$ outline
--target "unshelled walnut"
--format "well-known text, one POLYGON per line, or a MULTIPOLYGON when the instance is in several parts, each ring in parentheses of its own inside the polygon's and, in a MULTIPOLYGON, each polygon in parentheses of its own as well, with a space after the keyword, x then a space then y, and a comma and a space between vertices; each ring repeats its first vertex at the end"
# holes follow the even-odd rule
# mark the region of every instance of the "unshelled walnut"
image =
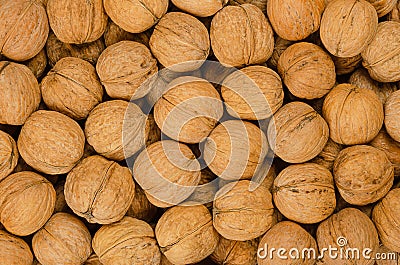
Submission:
POLYGON ((29 246, 24 240, 8 233, 6 231, 0 230, 0 264, 21 265, 32 265, 33 261, 33 256, 29 246))
POLYGON ((216 264, 221 265, 257 265, 257 257, 258 243, 258 239, 256 239, 245 241, 238 241, 230 240, 220 237, 219 243, 214 251, 210 257, 216 264))
POLYGON ((397 4, 398 0, 366 0, 369 2, 373 5, 376 10, 378 17, 382 17, 389 13, 397 4))
POLYGON ((278 61, 282 53, 290 46, 295 43, 292 41, 286 40, 278 36, 275 39, 274 49, 272 54, 270 58, 267 63, 268 63, 268 65, 274 69, 277 69, 278 63, 278 61))
POLYGON ((350 57, 343 57, 331 56, 333 61, 335 65, 336 73, 338 75, 343 75, 351 73, 361 65, 362 59, 361 54, 360 54, 350 57))
POLYGON ((208 17, 213 15, 225 6, 228 2, 228 0, 214 0, 201 2, 194 0, 172 0, 171 2, 177 7, 182 10, 195 16, 202 17, 208 17))
POLYGON ((7 177, 14 169, 17 165, 19 157, 19 154, 15 140, 8 134, 7 133, 0 130, 0 181, 7 177))
POLYGON ((343 148, 343 146, 335 142, 331 139, 329 138, 323 150, 315 158, 310 161, 313 163, 315 163, 323 166, 329 170, 330 171, 332 170, 334 162, 336 158, 339 153, 343 148))
POLYGON ((103 265, 100 261, 98 256, 94 253, 85 261, 86 262, 82 265, 103 265))
POLYGON ((103 36, 104 36, 104 40, 105 44, 107 47, 117 43, 121 41, 133 41, 138 42, 145 45, 147 47, 149 47, 149 42, 151 34, 147 31, 146 32, 138 33, 137 34, 128 32, 124 30, 116 24, 113 21, 109 20, 108 24, 103 36))
POLYGON ((394 167, 394 175, 396 176, 400 176, 400 142, 398 142, 394 140, 389 136, 385 130, 381 130, 377 136, 370 142, 370 145, 384 152, 393 165, 394 167))
POLYGON ((43 48, 37 55, 30 59, 22 63, 24 64, 32 71, 36 78, 41 78, 44 73, 46 69, 47 63, 48 61, 45 49, 43 48))
POLYGON ((126 215, 135 218, 146 221, 147 222, 151 222, 155 217, 158 211, 157 212, 157 207, 150 203, 150 202, 147 198, 145 193, 142 188, 138 185, 135 185, 134 198, 131 204, 128 209, 126 215))
POLYGON ((244 4, 252 4, 256 6, 265 14, 267 13, 267 4, 268 0, 229 0, 229 4, 232 5, 236 6, 244 4))
POLYGON ((387 100, 385 104, 385 117, 384 121, 387 133, 395 140, 400 143, 400 122, 399 118, 400 104, 400 90, 398 90, 390 95, 387 100))

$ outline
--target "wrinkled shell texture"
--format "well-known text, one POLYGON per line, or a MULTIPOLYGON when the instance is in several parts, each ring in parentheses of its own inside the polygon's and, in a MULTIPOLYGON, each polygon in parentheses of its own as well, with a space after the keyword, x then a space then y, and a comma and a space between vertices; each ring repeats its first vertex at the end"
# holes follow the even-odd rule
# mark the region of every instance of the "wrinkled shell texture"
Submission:
POLYGON ((398 1, 397 0, 397 4, 388 15, 388 19, 389 21, 393 21, 400 22, 400 2, 398 1))
POLYGON ((234 120, 230 120, 221 123, 214 129, 206 140, 204 150, 204 159, 211 171, 218 176, 224 179, 230 180, 249 179, 253 177, 266 157, 268 150, 268 143, 265 134, 255 125, 245 121, 234 120))
POLYGON ((381 240, 384 245, 393 251, 400 252, 400 229, 399 225, 400 219, 400 189, 398 188, 390 191, 375 207, 373 211, 372 217, 379 234, 381 240))
POLYGON ((193 205, 202 204, 208 208, 208 209, 212 209, 213 205, 213 202, 215 195, 219 188, 219 181, 217 184, 217 180, 215 174, 213 174, 208 168, 202 170, 201 174, 201 178, 197 188, 196 192, 192 194, 191 195, 186 201, 187 205, 193 205))
POLYGON ((368 71, 372 78, 381 82, 393 82, 400 81, 400 67, 399 69, 400 61, 400 22, 390 21, 379 23, 376 35, 374 39, 362 53, 363 61, 363 65, 368 71))
POLYGON ((128 216, 149 222, 153 220, 155 217, 157 213, 157 207, 150 203, 150 202, 147 198, 143 190, 139 185, 135 185, 134 198, 126 214, 128 216))
POLYGON ((41 88, 43 100, 49 109, 57 111, 66 115, 76 120, 80 120, 86 118, 91 110, 102 101, 103 93, 103 89, 97 76, 95 69, 90 63, 78 58, 68 57, 60 60, 50 72, 42 79, 41 88))
POLYGON ((28 60, 38 54, 44 46, 49 32, 49 27, 48 20, 45 8, 38 1, 22 0, 0 0, 0 53, 13 60, 20 61, 28 60))
POLYGON ((384 152, 389 160, 390 160, 394 167, 394 172, 395 176, 400 176, 400 142, 395 141, 383 130, 381 130, 377 136, 370 143, 372 146, 384 152))
POLYGON ((105 44, 107 47, 117 43, 125 40, 138 42, 144 44, 147 48, 149 45, 150 33, 146 32, 136 34, 128 32, 124 30, 120 27, 110 20, 109 21, 108 25, 103 35, 105 44))
POLYGON ((168 207, 181 203, 191 195, 198 184, 201 176, 200 165, 189 147, 181 143, 178 143, 171 140, 167 140, 154 143, 141 152, 135 161, 133 169, 134 177, 137 182, 145 192, 147 197, 151 203, 158 207, 168 207))
POLYGON ((311 162, 321 165, 328 169, 330 171, 332 170, 334 163, 335 160, 337 156, 342 149, 342 145, 338 144, 329 138, 328 141, 323 150, 319 153, 317 157, 316 156, 311 162))
POLYGON ((47 57, 45 49, 42 49, 36 56, 29 60, 24 62, 24 63, 34 74, 36 78, 40 78, 43 74, 45 72, 47 64, 47 57))
POLYGON ((41 229, 33 236, 32 243, 33 252, 34 252, 37 259, 41 264, 56 265, 60 264, 77 265, 83 264, 91 254, 91 237, 89 232, 85 225, 77 218, 67 213, 55 213, 49 220, 42 229, 41 229))
POLYGON ((148 88, 152 86, 141 86, 145 81, 156 73, 158 69, 157 62, 147 47, 140 43, 131 41, 122 41, 107 48, 100 56, 96 65, 96 69, 101 81, 105 88, 108 95, 112 98, 123 99, 128 100, 141 98, 149 92, 148 88))
POLYGON ((2 180, 10 174, 14 169, 17 165, 19 157, 19 153, 18 152, 16 143, 14 139, 8 134, 0 130, 0 181, 2 180))
POLYGON ((146 135, 148 125, 146 122, 147 117, 140 109, 138 106, 133 103, 121 100, 111 100, 100 104, 97 106, 90 112, 85 124, 85 133, 87 141, 96 151, 98 153, 111 160, 121 161, 139 151, 145 144, 146 135))
POLYGON ((195 16, 202 17, 206 17, 214 15, 217 12, 225 6, 228 2, 228 0, 209 0, 205 1, 189 0, 172 0, 171 2, 177 7, 182 10, 195 16))
POLYGON ((391 137, 398 142, 400 142, 400 122, 398 118, 400 114, 400 89, 399 91, 392 93, 387 100, 385 104, 385 121, 384 119, 386 130, 391 137))
POLYGON ((361 53, 374 38, 378 24, 378 17, 375 9, 371 4, 364 0, 337 0, 329 2, 322 16, 320 31, 320 37, 326 49, 333 55, 340 57, 351 57, 361 53))
POLYGON ((229 0, 229 4, 235 6, 241 5, 244 4, 251 4, 257 6, 265 15, 267 12, 267 4, 268 0, 229 0))
MULTIPOLYGON (((309 249, 317 249, 317 245, 315 239, 304 229, 299 225, 295 223, 288 221, 284 221, 277 224, 270 229, 261 239, 259 244, 259 248, 265 248, 265 246, 272 247, 276 249, 283 248, 289 250, 294 248, 298 250, 309 249)), ((292 259, 280 259, 276 257, 273 259, 271 259, 268 254, 265 260, 258 256, 258 265, 284 265, 288 264, 309 265, 315 265, 315 259, 313 258, 310 259, 306 257, 305 259, 296 260, 292 259)), ((265 254, 261 252, 260 254, 265 254)))
POLYGON ((79 216, 83 217, 88 221, 92 223, 109 224, 120 220, 124 216, 132 202, 134 197, 135 185, 133 181, 132 176, 128 168, 120 166, 116 162, 110 161, 100 156, 91 156, 81 161, 67 176, 64 191, 66 201, 69 207, 79 216))
POLYGON ((60 113, 53 111, 39 110, 30 116, 22 128, 17 143, 21 157, 25 160, 28 165, 41 172, 52 175, 67 173, 75 166, 83 154, 85 141, 85 137, 83 131, 75 121, 68 117, 60 113))
POLYGON ((247 180, 240 180, 242 181, 228 183, 218 191, 215 197, 213 212, 213 224, 218 233, 227 239, 243 241, 253 239, 258 237, 265 233, 273 225, 274 219, 273 221, 274 208, 272 202, 272 196, 268 189, 262 185, 253 191, 248 190, 251 182, 247 180))
POLYGON ((336 205, 336 201, 334 183, 333 177, 329 170, 319 165, 311 163, 304 163, 306 164, 292 165, 284 169, 277 177, 274 182, 273 191, 273 197, 275 205, 281 213, 289 219, 301 223, 316 223, 325 219, 331 215, 335 209, 336 205))
POLYGON ((157 124, 161 131, 169 137, 176 140, 187 143, 198 143, 208 136, 222 116, 224 111, 222 102, 218 92, 211 83, 203 79, 188 76, 178 78, 169 84, 169 88, 157 102, 154 108, 154 117, 157 124))
POLYGON ((51 28, 59 40, 65 43, 75 44, 79 44, 92 42, 100 38, 106 29, 108 18, 104 10, 102 0, 49 0, 47 4, 47 12, 51 28))
POLYGON ((101 263, 97 255, 96 254, 92 254, 85 262, 83 265, 105 265, 101 263))
POLYGON ((40 229, 45 224, 52 214, 54 209, 56 197, 56 193, 51 183, 43 177, 35 173, 26 171, 13 174, 9 176, 0 183, 0 221, 8 231, 16 235, 25 236, 33 233, 40 229))
POLYGON ((170 12, 161 19, 155 28, 150 40, 150 47, 153 54, 164 67, 171 67, 174 71, 181 72, 192 71, 197 69, 201 66, 208 56, 210 51, 210 41, 207 29, 199 20, 192 16, 181 12, 170 12))
POLYGON ((323 115, 329 126, 331 139, 340 144, 349 145, 369 143, 378 133, 382 127, 384 116, 382 103, 376 93, 369 89, 365 88, 359 88, 350 84, 342 84, 335 86, 326 97, 323 104, 323 115))
POLYGON ((268 0, 267 5, 267 14, 272 26, 279 37, 288 40, 295 41, 304 39, 319 29, 321 17, 325 6, 324 0, 268 0))
POLYGON ((243 119, 252 120, 262 120, 270 117, 282 106, 284 95, 281 78, 278 74, 271 69, 263 66, 249 66, 233 73, 224 79, 221 90, 222 96, 227 107, 227 110, 230 115, 243 119))
POLYGON ((25 241, 2 230, 0 230, 0 264, 17 265, 32 265, 33 261, 33 256, 29 246, 25 241))
POLYGON ((275 40, 274 49, 272 54, 269 60, 268 61, 268 65, 272 67, 274 69, 276 69, 278 64, 278 61, 282 53, 290 46, 294 43, 294 42, 283 39, 278 36, 275 40))
POLYGON ((164 15, 167 12, 169 0, 103 0, 104 7, 109 17, 120 27, 126 31, 133 33, 139 33, 144 31, 150 28, 160 20, 164 15))
POLYGON ((210 257, 214 262, 218 264, 231 265, 257 265, 257 260, 258 240, 256 239, 245 241, 239 241, 229 240, 221 237, 218 244, 216 248, 210 257))
POLYGON ((374 7, 376 10, 379 17, 385 16, 387 14, 392 10, 393 10, 396 5, 398 1, 399 0, 368 0, 374 7))
POLYGON ((285 161, 291 163, 303 163, 317 156, 323 149, 328 140, 329 134, 329 129, 327 124, 323 118, 310 106, 301 102, 295 101, 285 105, 274 114, 274 120, 269 124, 268 131, 268 137, 270 144, 276 155, 285 161))
POLYGON ((217 245, 219 238, 218 234, 213 227, 212 217, 207 208, 201 204, 197 206, 190 206, 188 207, 176 206, 166 211, 159 220, 156 226, 155 232, 158 243, 162 252, 173 264, 180 265, 196 263, 204 259, 214 251, 217 245))
MULTIPOLYGON (((376 265, 398 265, 398 262, 400 258, 400 254, 395 252, 396 258, 395 260, 391 259, 383 260, 385 259, 377 260, 376 261, 376 265)), ((378 250, 378 253, 391 253, 394 251, 392 251, 385 246, 383 245, 382 244, 378 250)))
POLYGON ((341 57, 331 56, 333 61, 335 65, 336 73, 338 75, 343 75, 351 73, 361 64, 362 59, 361 54, 351 57, 341 57))
POLYGON ((23 65, 6 61, 2 61, 0 64, 0 110, 1 108, 0 117, 0 124, 20 125, 24 124, 26 120, 39 106, 41 98, 41 92, 37 80, 29 68, 23 65))
MULTIPOLYGON (((347 245, 343 247, 343 250, 350 248, 364 249, 369 248, 373 251, 378 250, 379 244, 378 233, 372 221, 363 213, 361 211, 354 208, 346 208, 333 215, 319 225, 316 236, 319 249, 326 248, 329 246, 338 247, 337 240, 339 237, 343 237, 347 239, 347 245)), ((346 259, 340 260, 336 259, 332 259, 326 254, 322 260, 326 265, 343 265, 348 264, 346 259)), ((364 265, 372 265, 375 261, 372 259, 366 259, 361 255, 360 259, 357 259, 357 264, 364 265)))
POLYGON ((278 71, 282 77, 283 81, 293 95, 300 98, 311 99, 320 98, 327 94, 335 84, 336 79, 335 70, 335 66, 330 56, 318 46, 314 44, 303 42, 294 44, 285 50, 280 57, 278 63, 278 71))
POLYGON ((274 38, 272 28, 265 16, 260 9, 253 5, 249 4, 244 4, 240 6, 228 6, 224 8, 215 15, 212 21, 210 32, 211 42, 212 48, 215 55, 221 64, 229 66, 238 67, 254 64, 264 63, 272 54, 274 46, 274 38))
POLYGON ((99 258, 101 264, 105 265, 124 264, 147 265, 159 265, 160 263, 161 255, 155 239, 154 231, 146 222, 130 217, 124 217, 121 221, 111 224, 102 226, 96 233, 93 238, 92 245, 95 252, 99 258))

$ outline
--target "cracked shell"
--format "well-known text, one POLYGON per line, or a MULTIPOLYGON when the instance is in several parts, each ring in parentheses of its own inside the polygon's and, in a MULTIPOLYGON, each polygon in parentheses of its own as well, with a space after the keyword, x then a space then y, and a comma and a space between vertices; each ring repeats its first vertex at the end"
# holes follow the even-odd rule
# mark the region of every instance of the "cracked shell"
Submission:
POLYGON ((223 265, 257 265, 257 257, 258 243, 258 239, 256 239, 245 241, 238 241, 230 240, 220 237, 219 243, 214 251, 210 257, 216 264, 223 265))
POLYGON ((19 157, 19 154, 15 140, 8 134, 0 130, 0 181, 7 177, 14 169, 17 165, 19 157))
POLYGON ((187 0, 172 0, 172 3, 177 7, 182 10, 195 16, 202 17, 208 17, 213 15, 225 6, 228 2, 228 0, 211 0, 207 1, 187 0))
POLYGON ((29 246, 24 240, 8 233, 6 231, 0 230, 0 263, 10 265, 32 265, 33 261, 33 256, 29 246))
POLYGON ((387 100, 385 104, 385 119, 384 121, 387 133, 395 140, 400 143, 400 122, 399 118, 400 108, 400 90, 398 90, 390 95, 387 100))

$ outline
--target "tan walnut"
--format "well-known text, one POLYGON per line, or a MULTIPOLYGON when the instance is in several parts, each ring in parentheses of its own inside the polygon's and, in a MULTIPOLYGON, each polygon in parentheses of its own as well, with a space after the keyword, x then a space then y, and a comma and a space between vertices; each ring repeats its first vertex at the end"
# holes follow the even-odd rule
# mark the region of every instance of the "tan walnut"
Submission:
POLYGON ((389 136, 385 130, 381 130, 377 136, 370 142, 370 145, 384 152, 389 160, 390 160, 394 167, 394 175, 396 176, 400 176, 400 142, 398 142, 393 139, 389 136))
POLYGON ((387 133, 395 140, 400 143, 400 123, 399 119, 400 103, 400 90, 398 90, 390 95, 387 100, 384 107, 385 107, 385 117, 384 121, 387 133))
POLYGON ((19 154, 15 140, 8 134, 7 133, 0 130, 0 181, 7 177, 14 169, 17 165, 19 157, 19 154))
POLYGON ((210 257, 216 264, 223 265, 257 265, 257 257, 258 243, 258 239, 249 240, 245 241, 239 241, 229 240, 221 237, 216 248, 210 257))
POLYGON ((24 240, 8 233, 6 231, 0 230, 0 250, 1 248, 0 255, 0 264, 19 265, 32 265, 33 261, 33 256, 29 246, 24 240))
POLYGON ((171 2, 177 7, 182 10, 195 16, 202 17, 208 17, 213 15, 225 6, 228 2, 228 0, 215 0, 207 1, 185 0, 172 0, 171 2))

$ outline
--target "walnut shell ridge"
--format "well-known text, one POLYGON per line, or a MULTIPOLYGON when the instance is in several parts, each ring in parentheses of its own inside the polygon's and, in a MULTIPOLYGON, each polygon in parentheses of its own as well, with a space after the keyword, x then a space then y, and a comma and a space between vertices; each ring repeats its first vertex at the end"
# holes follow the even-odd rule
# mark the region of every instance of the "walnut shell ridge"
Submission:
POLYGON ((258 239, 256 239, 245 241, 239 241, 229 240, 221 237, 216 248, 210 257, 215 263, 222 265, 257 265, 257 257, 258 243, 258 239))
POLYGON ((384 152, 389 160, 390 160, 394 167, 394 175, 396 176, 400 176, 400 142, 398 142, 393 139, 389 136, 385 130, 381 130, 377 136, 370 142, 370 145, 384 152))
POLYGON ((24 240, 8 233, 6 231, 0 230, 0 264, 19 265, 32 265, 33 261, 33 256, 29 246, 24 240))
POLYGON ((217 0, 205 1, 201 2, 194 0, 172 0, 171 2, 177 7, 182 10, 195 16, 202 17, 208 17, 213 15, 216 13, 225 6, 228 2, 228 0, 217 0))
POLYGON ((389 96, 385 104, 385 120, 384 118, 385 127, 387 132, 392 138, 398 142, 400 142, 400 122, 398 116, 399 118, 400 108, 400 91, 396 91, 389 96))
POLYGON ((15 140, 8 134, 7 133, 0 130, 0 181, 7 177, 14 169, 17 165, 19 157, 19 154, 15 140))

